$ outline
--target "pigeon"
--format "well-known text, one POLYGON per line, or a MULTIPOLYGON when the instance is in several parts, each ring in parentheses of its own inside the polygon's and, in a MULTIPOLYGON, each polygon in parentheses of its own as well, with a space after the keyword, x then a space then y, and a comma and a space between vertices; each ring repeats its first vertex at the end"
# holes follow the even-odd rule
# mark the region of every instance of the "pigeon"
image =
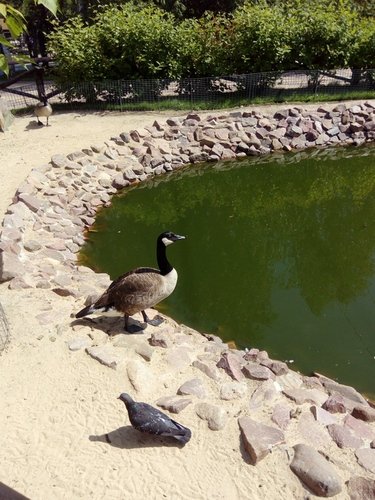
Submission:
POLYGON ((118 397, 126 406, 130 422, 134 428, 141 432, 166 437, 173 437, 181 443, 185 445, 191 438, 191 431, 187 428, 175 421, 159 410, 146 403, 140 402, 135 402, 127 393, 123 393, 118 397))

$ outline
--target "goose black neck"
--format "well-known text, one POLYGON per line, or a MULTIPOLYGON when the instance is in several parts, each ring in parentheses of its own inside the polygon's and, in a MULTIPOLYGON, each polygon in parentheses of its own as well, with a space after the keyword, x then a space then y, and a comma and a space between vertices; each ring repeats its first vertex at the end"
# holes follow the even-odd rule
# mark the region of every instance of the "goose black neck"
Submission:
POLYGON ((157 244, 157 260, 159 268, 160 271, 162 275, 166 275, 170 272, 171 272, 173 268, 169 262, 166 256, 166 247, 161 239, 158 239, 157 244))

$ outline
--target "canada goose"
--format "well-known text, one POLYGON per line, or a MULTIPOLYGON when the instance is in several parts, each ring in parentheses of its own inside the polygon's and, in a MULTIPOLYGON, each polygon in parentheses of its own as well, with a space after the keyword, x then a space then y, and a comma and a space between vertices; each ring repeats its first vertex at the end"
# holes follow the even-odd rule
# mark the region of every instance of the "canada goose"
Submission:
POLYGON ((168 231, 158 235, 156 248, 157 258, 159 269, 144 267, 136 268, 124 274, 115 280, 95 303, 84 308, 75 315, 77 319, 96 312, 109 313, 116 311, 124 314, 125 322, 125 330, 130 333, 134 333, 144 328, 134 325, 128 326, 128 318, 138 312, 142 312, 144 322, 157 327, 163 321, 160 317, 152 320, 148 318, 145 309, 153 307, 171 294, 175 288, 178 276, 176 271, 167 260, 166 253, 166 247, 176 241, 186 239, 183 237, 168 231))
POLYGON ((185 445, 190 439, 192 434, 190 430, 172 419, 162 412, 146 403, 140 402, 135 402, 127 393, 123 393, 118 397, 126 406, 130 422, 135 429, 141 432, 166 437, 172 437, 185 445))
POLYGON ((52 108, 50 104, 48 103, 47 99, 45 99, 37 104, 34 109, 34 113, 37 117, 38 125, 42 126, 44 124, 38 119, 41 117, 46 117, 47 126, 49 125, 48 122, 49 116, 51 116, 52 112, 52 108))

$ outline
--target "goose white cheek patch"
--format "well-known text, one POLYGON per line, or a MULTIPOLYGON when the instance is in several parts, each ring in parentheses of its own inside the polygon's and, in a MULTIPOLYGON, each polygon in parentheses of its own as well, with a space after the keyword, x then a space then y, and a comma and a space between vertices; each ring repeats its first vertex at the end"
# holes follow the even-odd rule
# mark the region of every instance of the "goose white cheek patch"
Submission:
POLYGON ((173 243, 173 241, 169 240, 169 239, 165 237, 161 239, 163 240, 162 241, 165 246, 167 246, 173 243))

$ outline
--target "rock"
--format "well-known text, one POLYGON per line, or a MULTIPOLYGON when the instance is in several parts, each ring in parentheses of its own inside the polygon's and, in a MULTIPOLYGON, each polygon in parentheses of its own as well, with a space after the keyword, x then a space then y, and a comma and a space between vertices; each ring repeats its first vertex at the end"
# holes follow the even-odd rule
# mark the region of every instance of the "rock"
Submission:
POLYGON ((316 421, 324 425, 335 424, 337 423, 337 420, 335 416, 334 416, 330 413, 322 408, 318 406, 314 405, 310 407, 310 411, 311 411, 316 421))
POLYGON ((290 399, 296 402, 296 404, 312 403, 316 404, 320 406, 327 400, 328 396, 326 393, 317 389, 302 389, 297 388, 293 389, 287 389, 282 392, 290 399))
POLYGON ((23 264, 16 255, 5 251, 0 251, 0 282, 8 281, 16 277, 22 277, 25 273, 25 268, 23 264))
POLYGON ((273 360, 269 359, 265 359, 260 362, 261 366, 265 366, 268 368, 276 375, 282 375, 288 373, 289 369, 287 364, 281 361, 273 360))
POLYGON ((275 378, 273 373, 270 369, 265 366, 262 366, 256 363, 252 362, 248 362, 247 364, 243 366, 242 371, 246 378, 248 378, 256 380, 267 380, 271 378, 275 378))
POLYGON ((329 424, 327 427, 328 432, 333 440, 339 448, 347 448, 345 447, 357 449, 363 445, 363 441, 359 438, 355 436, 348 427, 338 424, 329 424))
POLYGON ((92 342, 90 338, 86 336, 85 337, 81 337, 75 338, 71 340, 68 342, 68 346, 69 350, 74 351, 85 349, 91 346, 92 342))
POLYGON ((140 342, 136 344, 135 348, 135 352, 145 359, 146 361, 150 361, 152 357, 154 351, 153 350, 149 345, 143 342, 140 342))
POLYGON ((344 397, 359 404, 363 405, 368 406, 367 402, 361 394, 359 393, 352 387, 336 383, 336 382, 322 376, 321 380, 324 387, 328 390, 329 394, 338 393, 344 397))
POLYGON ((375 436, 375 431, 369 425, 362 421, 357 419, 350 415, 347 415, 344 420, 344 425, 348 427, 353 430, 356 436, 362 438, 372 440, 375 436))
POLYGON ((4 132, 9 129, 14 120, 14 116, 10 110, 9 109, 7 103, 2 100, 0 103, 0 131, 4 132))
POLYGON ((368 406, 355 406, 352 411, 351 415, 356 418, 367 422, 374 422, 375 420, 375 409, 368 406))
POLYGON ((331 441, 330 437, 327 431, 324 426, 315 421, 313 415, 309 412, 303 412, 300 416, 298 420, 298 429, 302 437, 308 442, 312 445, 317 446, 323 446, 328 445, 331 441))
POLYGON ((219 380, 220 378, 220 374, 218 368, 214 365, 211 364, 207 362, 203 362, 199 360, 196 360, 192 363, 193 367, 197 368, 214 380, 219 380))
POLYGON ((298 444, 293 447, 295 452, 294 457, 291 463, 290 468, 311 491, 318 496, 329 497, 336 495, 342 491, 341 480, 333 466, 319 453, 314 449, 304 444, 298 444))
POLYGON ((104 365, 114 369, 120 364, 122 360, 115 348, 109 345, 102 346, 95 346, 86 348, 86 352, 93 358, 97 360, 104 365))
POLYGON ((244 375, 241 370, 241 365, 238 358, 235 354, 231 353, 226 353, 225 351, 222 355, 216 366, 223 369, 227 374, 235 380, 239 381, 243 379, 244 375))
POLYGON ((350 500, 375 500, 375 480, 358 476, 354 477, 351 477, 347 483, 347 487, 350 498, 350 500))
POLYGON ((179 398, 175 396, 164 396, 166 397, 159 398, 156 402, 157 405, 169 411, 169 412, 178 414, 179 413, 187 406, 192 403, 192 400, 187 398, 179 398))
POLYGON ((148 389, 152 380, 152 376, 150 371, 146 365, 138 359, 134 359, 127 362, 127 373, 129 380, 136 392, 140 392, 142 390, 148 389))
POLYGON ((251 395, 249 405, 250 409, 255 409, 261 407, 265 401, 270 401, 274 399, 279 395, 280 391, 280 387, 277 382, 271 380, 267 380, 257 387, 251 395))
POLYGON ((170 346, 170 341, 168 337, 165 333, 161 332, 157 333, 153 333, 149 339, 149 345, 154 346, 166 348, 170 346))
POLYGON ((247 416, 238 418, 238 423, 241 431, 241 435, 246 449, 250 456, 251 463, 254 465, 264 458, 271 450, 271 448, 284 442, 285 438, 283 432, 278 429, 258 422, 247 416))
POLYGON ((291 407, 287 405, 280 403, 279 403, 274 406, 273 413, 272 412, 271 420, 275 423, 283 430, 285 430, 289 424, 291 419, 291 407))
POLYGON ((175 347, 167 350, 166 355, 166 359, 169 364, 177 370, 181 370, 191 364, 191 359, 189 354, 191 349, 184 347, 175 347))
POLYGON ((234 381, 230 382, 225 382, 220 388, 220 399, 225 400, 229 400, 238 399, 246 396, 248 390, 246 383, 234 381))
POLYGON ((347 411, 347 406, 345 403, 345 398, 341 395, 336 393, 329 396, 322 406, 322 408, 326 410, 331 413, 346 413, 347 411))
POLYGON ((197 397, 202 399, 206 397, 207 395, 205 387, 201 379, 197 378, 192 379, 187 381, 178 388, 177 393, 177 394, 186 395, 193 395, 197 397))
POLYGON ((207 420, 208 426, 211 430, 219 430, 223 429, 227 421, 227 414, 223 407, 216 406, 212 404, 206 403, 200 403, 195 406, 196 414, 203 420, 207 420))
POLYGON ((375 449, 367 448, 363 448, 356 450, 355 454, 360 465, 367 470, 375 474, 375 449))

